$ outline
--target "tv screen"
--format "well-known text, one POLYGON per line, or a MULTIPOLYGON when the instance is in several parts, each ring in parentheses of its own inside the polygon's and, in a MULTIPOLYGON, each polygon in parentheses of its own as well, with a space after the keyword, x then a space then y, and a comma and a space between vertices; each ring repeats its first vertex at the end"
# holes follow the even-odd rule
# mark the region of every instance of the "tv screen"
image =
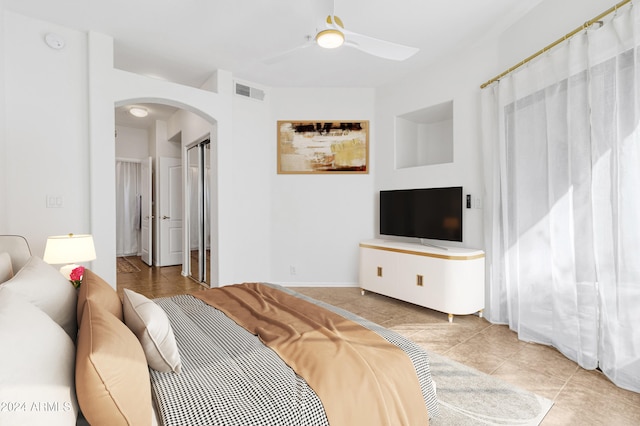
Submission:
POLYGON ((462 187, 448 187, 446 188, 433 188, 398 190, 390 190, 380 191, 380 235, 388 235, 462 242, 462 220, 463 214, 462 187))

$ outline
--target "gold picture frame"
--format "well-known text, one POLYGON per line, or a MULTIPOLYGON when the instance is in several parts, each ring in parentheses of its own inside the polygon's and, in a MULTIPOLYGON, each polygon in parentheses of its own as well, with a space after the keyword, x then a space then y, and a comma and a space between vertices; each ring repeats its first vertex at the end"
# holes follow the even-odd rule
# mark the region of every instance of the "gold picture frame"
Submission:
POLYGON ((301 121, 277 121, 277 160, 278 174, 369 174, 369 121, 301 121))

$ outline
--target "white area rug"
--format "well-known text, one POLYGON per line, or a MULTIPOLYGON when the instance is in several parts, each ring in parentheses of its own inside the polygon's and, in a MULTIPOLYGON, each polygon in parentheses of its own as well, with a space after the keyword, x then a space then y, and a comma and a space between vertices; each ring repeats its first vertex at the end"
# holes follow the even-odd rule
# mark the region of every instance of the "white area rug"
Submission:
POLYGON ((430 352, 429 354, 432 377, 436 384, 438 398, 440 405, 440 415, 430 421, 430 425, 436 426, 495 425, 539 425, 544 417, 553 405, 552 401, 516 387, 488 375, 444 357, 430 352))

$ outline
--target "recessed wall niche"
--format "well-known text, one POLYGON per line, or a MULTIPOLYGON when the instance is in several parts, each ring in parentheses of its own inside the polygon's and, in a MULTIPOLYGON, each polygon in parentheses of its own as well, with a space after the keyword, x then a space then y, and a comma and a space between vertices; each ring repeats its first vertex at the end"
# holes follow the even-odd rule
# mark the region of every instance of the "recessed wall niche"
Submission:
POLYGON ((453 100, 439 104, 396 116, 395 125, 395 148, 396 168, 398 169, 438 164, 449 163, 453 162, 453 100))

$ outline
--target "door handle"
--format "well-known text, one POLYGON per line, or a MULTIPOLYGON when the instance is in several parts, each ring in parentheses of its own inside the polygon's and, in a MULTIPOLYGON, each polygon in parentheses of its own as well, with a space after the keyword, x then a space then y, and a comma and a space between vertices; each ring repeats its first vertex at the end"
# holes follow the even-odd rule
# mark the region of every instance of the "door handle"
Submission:
POLYGON ((169 219, 171 218, 165 215, 163 215, 162 218, 164 220, 169 219))

